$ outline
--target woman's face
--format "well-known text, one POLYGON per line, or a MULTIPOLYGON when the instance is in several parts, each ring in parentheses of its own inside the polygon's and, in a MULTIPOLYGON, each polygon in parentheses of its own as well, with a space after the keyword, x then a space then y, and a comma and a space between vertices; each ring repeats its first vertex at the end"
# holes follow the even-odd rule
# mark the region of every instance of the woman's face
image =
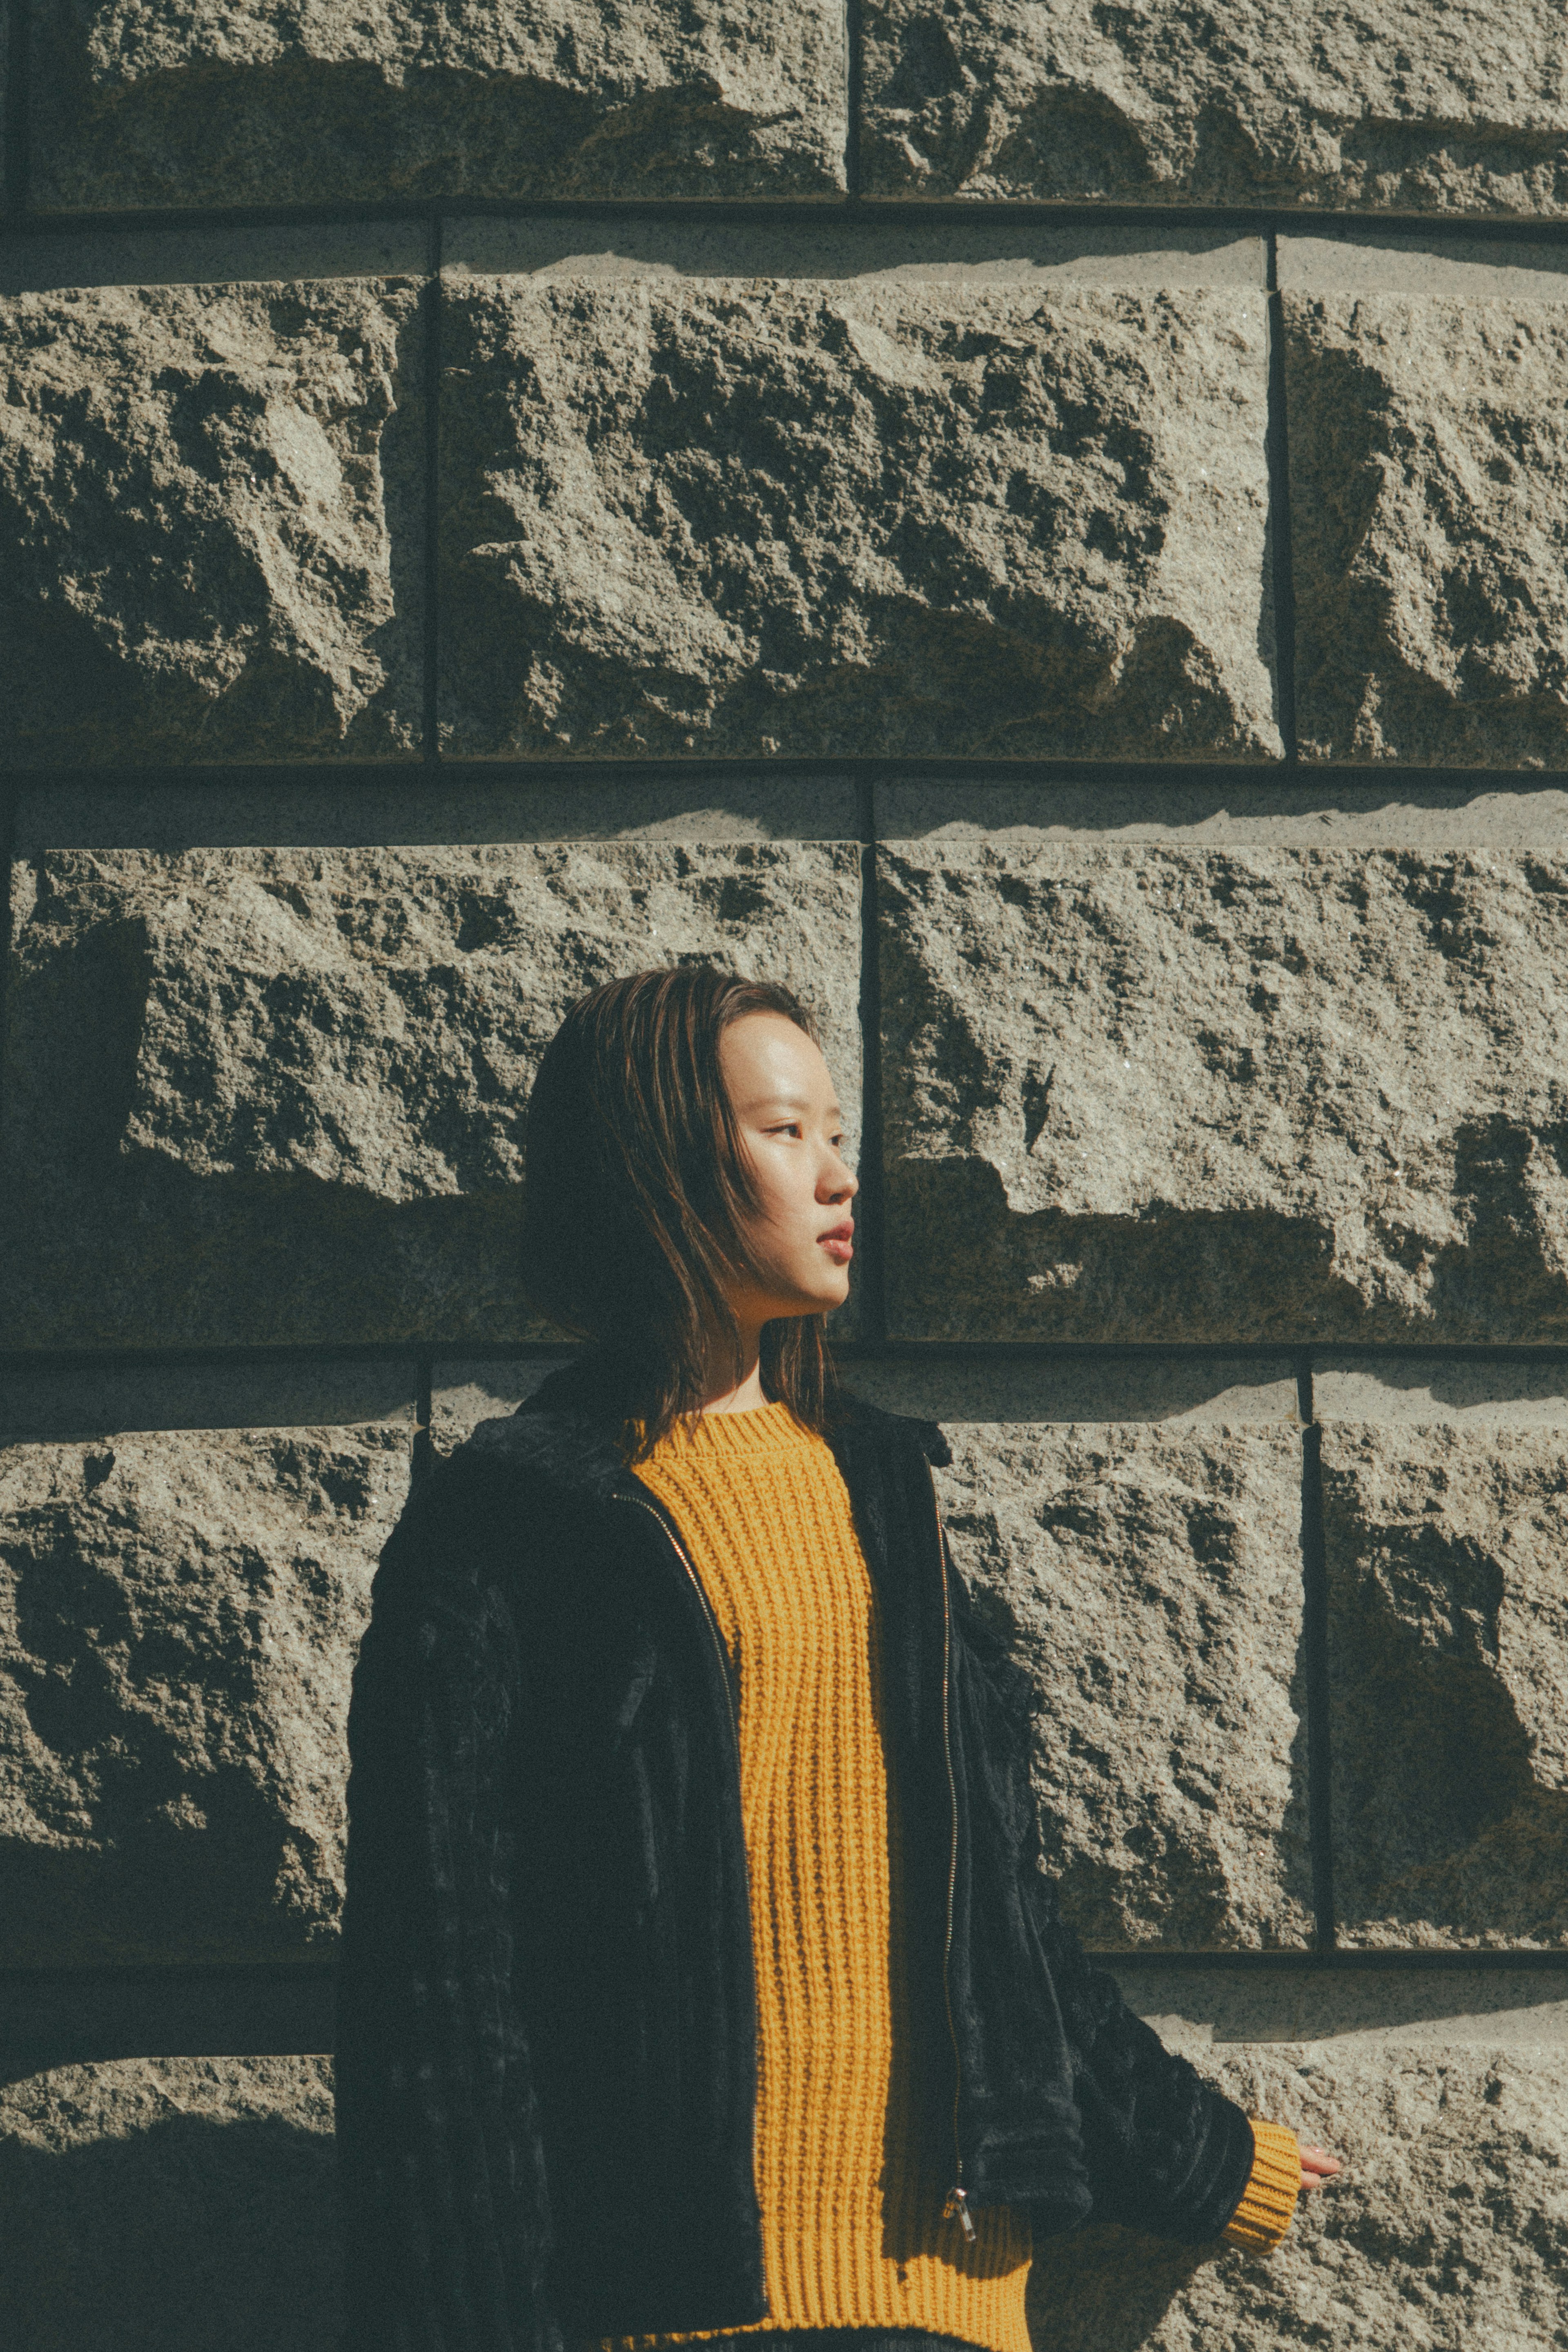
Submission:
POLYGON ((819 1047, 782 1014, 756 1012, 729 1024, 720 1041, 721 1071, 736 1122, 753 1172, 759 1210, 745 1231, 758 1275, 728 1302, 743 1322, 826 1311, 844 1302, 849 1287, 853 1228, 848 1207, 859 1187, 841 1154, 842 1118, 831 1076, 819 1047))

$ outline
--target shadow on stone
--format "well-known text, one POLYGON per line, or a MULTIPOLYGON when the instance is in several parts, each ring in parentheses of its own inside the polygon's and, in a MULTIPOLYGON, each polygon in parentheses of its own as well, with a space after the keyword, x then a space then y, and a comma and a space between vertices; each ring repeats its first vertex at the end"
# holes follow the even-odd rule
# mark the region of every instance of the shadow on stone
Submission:
POLYGON ((1120 2225, 1098 2225, 1036 2243, 1029 2293, 1029 2317, 1034 2352, 1134 2352, 1147 2344, 1169 2308, 1206 2263, 1215 2259, 1215 2250, 1186 2246, 1149 2237, 1120 2225))
POLYGON ((1517 1465, 1487 1442, 1440 1430, 1339 1436, 1325 1452, 1324 1512, 1328 1577, 1336 1908, 1347 1936, 1369 1942, 1560 1945, 1568 1932, 1568 1794, 1561 1785, 1559 1716, 1550 1694, 1561 1682, 1562 1616, 1557 1591, 1563 1470, 1558 1433, 1543 1433, 1537 1458, 1517 1465))
POLYGON ((44 201, 162 206, 277 202, 280 186, 317 201, 447 195, 695 194, 711 193, 821 196, 833 184, 825 136, 808 123, 793 142, 762 114, 727 104, 714 79, 698 74, 673 88, 601 97, 534 73, 424 64, 395 78, 370 60, 308 58, 235 65, 209 61, 138 79, 103 97, 79 72, 47 77, 38 142, 44 201))
MULTIPOLYGON (((1330 1218, 1266 1207, 1216 1212, 1155 1202, 1134 1216, 1010 1210, 1000 1173, 983 1159, 958 1156, 893 1164, 887 1181, 892 1331, 902 1337, 1222 1342, 1408 1341, 1414 1322, 1401 1297, 1366 1298, 1336 1265, 1330 1218)), ((1531 1136, 1511 1120, 1466 1122, 1456 1141, 1454 1194, 1469 1215, 1462 1242, 1439 1247, 1372 1218, 1390 1261, 1427 1276, 1422 1320, 1445 1339, 1560 1341, 1568 1335, 1568 1289, 1549 1251, 1562 1178, 1556 1137, 1531 1136)))
POLYGON ((1228 1213, 1167 1210, 1134 1217, 1009 1211, 999 1173, 986 1161, 955 1158, 895 1165, 888 1171, 888 1214, 894 1287, 890 1326, 899 1336, 1120 1340, 1299 1339, 1304 1331, 1325 1338, 1366 1334, 1367 1318, 1352 1287, 1331 1273, 1332 1238, 1325 1226, 1266 1209, 1228 1213))
POLYGON ((10 2251, 0 2269, 0 2338, 36 2352, 327 2352, 338 2336, 336 2211, 331 2137, 278 2116, 226 2120, 185 2115, 59 2150, 14 2138, 0 2146, 0 2199, 10 2251))

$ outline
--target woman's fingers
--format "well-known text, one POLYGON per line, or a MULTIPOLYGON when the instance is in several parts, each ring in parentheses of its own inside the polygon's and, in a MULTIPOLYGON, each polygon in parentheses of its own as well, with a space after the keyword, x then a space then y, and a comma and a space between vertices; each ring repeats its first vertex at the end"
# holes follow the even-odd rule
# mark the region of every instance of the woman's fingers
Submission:
POLYGON ((1301 2146, 1300 2149, 1301 2170, 1301 2190, 1306 2191, 1317 2188, 1342 2169, 1341 2161, 1318 2147, 1301 2146))

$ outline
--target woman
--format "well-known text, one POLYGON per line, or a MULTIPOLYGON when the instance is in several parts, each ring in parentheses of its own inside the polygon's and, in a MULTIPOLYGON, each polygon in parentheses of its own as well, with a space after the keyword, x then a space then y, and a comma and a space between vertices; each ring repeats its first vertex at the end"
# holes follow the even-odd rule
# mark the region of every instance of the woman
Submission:
POLYGON ((379 2352, 549 2352, 563 2334, 605 2345, 736 2335, 748 2344, 852 2336, 857 2352, 931 2340, 1028 2352, 1022 2305, 1032 2238, 1107 2217, 1199 2244, 1223 2236, 1266 2250, 1333 2160, 1245 2116, 1159 2043, 1073 1939, 1040 1865, 1028 1763, 1031 1685, 987 1640, 946 1556, 929 1466, 948 1459, 939 1431, 843 1398, 828 1365, 822 1318, 848 1295, 855 1181, 841 1155, 840 1111, 807 1015, 789 992, 699 967, 636 974, 574 1006, 545 1056, 529 1107, 525 1251, 529 1295, 590 1347, 511 1420, 487 1424, 417 1490, 385 1552, 354 1685, 338 2084, 351 2346, 379 2352))

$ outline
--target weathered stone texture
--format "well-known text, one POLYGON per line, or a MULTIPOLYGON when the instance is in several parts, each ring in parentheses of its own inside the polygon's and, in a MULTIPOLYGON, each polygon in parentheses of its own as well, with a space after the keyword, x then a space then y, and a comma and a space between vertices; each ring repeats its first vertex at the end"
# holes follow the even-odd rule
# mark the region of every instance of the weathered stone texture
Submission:
POLYGON ((954 1550, 981 1612, 1037 1683, 1042 1701, 1034 1759, 1046 1858, 1070 1917, 1091 1944, 1191 1949, 1304 1946, 1312 1930, 1301 1683, 1301 1438, 1289 1430, 1169 1432, 1151 1427, 949 1424, 955 1464, 937 1479, 954 1550))
POLYGON ((1256 757, 1276 752, 1266 604, 1265 326, 1261 297, 1245 287, 1133 289, 779 281, 452 277, 443 345, 443 739, 466 756, 933 752, 1256 757))
POLYGON ((309 1343, 384 1339, 492 1342, 528 1335, 516 1262, 525 1099, 541 1051, 576 996, 618 973, 699 955, 790 984, 818 1010, 852 1127, 858 1099, 859 853, 854 845, 610 845, 383 851, 68 852, 43 854, 17 867, 3 1160, 16 1210, 0 1271, 1 1298, 20 1344, 309 1343))
POLYGON ((0 1965, 292 1958, 331 1943, 340 1906, 346 1721, 350 1680, 376 1559, 408 1491, 409 1429, 371 1427, 358 1431, 184 1432, 0 1450, 0 1965))
POLYGON ((419 293, 411 282, 340 280, 300 284, 118 287, 14 296, 0 302, 0 537, 8 548, 0 610, 0 747, 10 758, 37 763, 402 756, 417 749, 422 711, 419 293))
POLYGON ((54 0, 35 14, 33 201, 45 210, 395 199, 434 195, 760 198, 829 196, 844 185, 846 56, 842 11, 830 0, 770 0, 739 9, 721 0, 641 0, 633 10, 582 0, 564 7, 512 0, 454 8, 434 0, 239 0, 218 10, 179 0, 54 0))
POLYGON ((1297 719, 1301 749, 1308 758, 1489 766, 1568 764, 1568 436, 1560 392, 1568 360, 1568 303, 1406 299, 1394 293, 1333 290, 1284 296, 1297 638, 1297 719))
POLYGON ((1341 1941, 1367 1946, 1561 1946, 1568 1942, 1568 1593, 1562 1567, 1568 1546, 1568 1431, 1338 1426, 1322 1432, 1323 1511, 1329 1580, 1335 1901, 1341 1941))
POLYGON ((1568 47, 1553 0, 1463 0, 1438 8, 1418 0, 1292 7, 1287 0, 1230 0, 1208 12, 1162 0, 1134 9, 1069 0, 867 0, 862 180, 870 194, 1230 204, 1555 214, 1568 208, 1568 47))
POLYGON ((960 842, 890 845, 882 857, 884 1109, 894 1328, 908 1336, 963 1338, 1541 1340, 1568 1334, 1568 860, 1559 852, 1209 849, 1195 845, 999 847, 960 842))
POLYGON ((1560 2040, 1532 2050, 1362 2050, 1334 2042, 1193 2053, 1204 2072, 1250 2113, 1287 2124, 1343 2157, 1346 2169, 1332 2185, 1304 2200, 1284 2243, 1270 2258, 1187 2249, 1103 2227, 1038 2245, 1030 2289, 1035 2352, 1207 2352, 1218 2345, 1246 2352, 1308 2345, 1360 2352, 1420 2346, 1423 2352, 1553 2352, 1568 2330, 1568 2059, 1560 2040))
POLYGON ((323 2057, 134 2059, 58 2068, 0 2088, 0 2199, 5 2210, 7 2258, 0 2269, 0 2336, 27 2352, 331 2352, 340 2337, 337 2200, 334 2181, 330 2067, 323 2057))

